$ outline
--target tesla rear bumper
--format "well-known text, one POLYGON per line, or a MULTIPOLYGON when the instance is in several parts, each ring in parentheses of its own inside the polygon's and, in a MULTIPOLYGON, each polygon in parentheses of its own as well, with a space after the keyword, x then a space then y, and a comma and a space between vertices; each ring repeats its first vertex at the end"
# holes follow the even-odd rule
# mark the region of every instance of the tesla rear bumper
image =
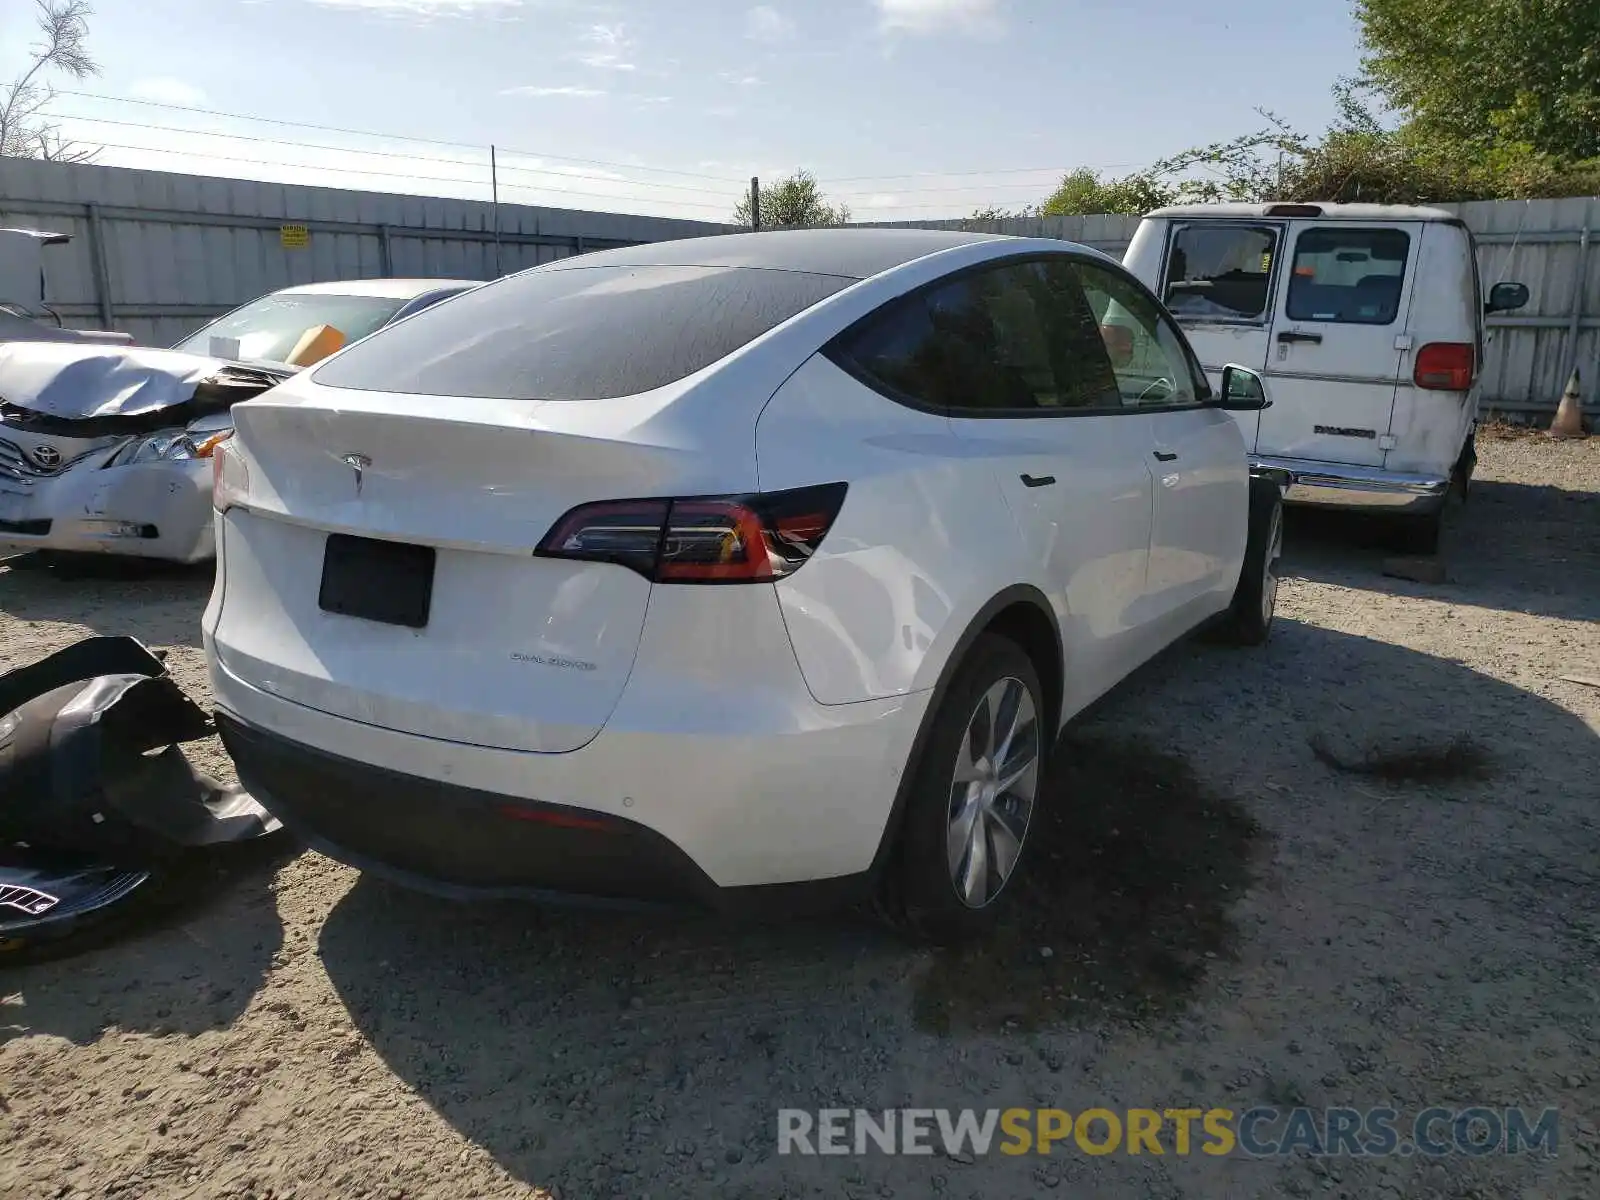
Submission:
POLYGON ((581 898, 622 902, 714 904, 718 888, 681 849, 648 827, 604 813, 542 803, 408 775, 296 744, 218 713, 218 729, 244 786, 308 844, 329 856, 411 888, 458 898, 581 898))
POLYGON ((212 654, 210 665, 219 729, 244 787, 287 826, 327 855, 414 889, 457 898, 558 898, 621 903, 682 903, 742 911, 759 892, 792 897, 799 884, 833 898, 858 894, 878 851, 928 695, 796 711, 788 729, 774 730, 731 705, 699 729, 684 728, 682 703, 674 714, 624 699, 607 727, 588 746, 566 753, 535 753, 479 747, 385 729, 320 712, 266 693, 237 678, 212 654))
POLYGON ((1285 502, 1332 508, 1426 515, 1443 506, 1451 484, 1448 474, 1395 472, 1370 467, 1287 458, 1253 456, 1251 462, 1253 471, 1286 480, 1285 502))

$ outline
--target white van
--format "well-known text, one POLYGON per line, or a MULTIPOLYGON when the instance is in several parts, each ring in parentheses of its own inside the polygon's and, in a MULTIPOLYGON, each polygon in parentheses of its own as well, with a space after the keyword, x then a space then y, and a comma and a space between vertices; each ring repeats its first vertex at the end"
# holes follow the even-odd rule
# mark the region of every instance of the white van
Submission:
POLYGON ((1124 257, 1125 266, 1159 295, 1184 329, 1216 387, 1224 364, 1246 365, 1265 376, 1272 406, 1262 411, 1236 414, 1257 471, 1276 473, 1285 483, 1288 502, 1377 511, 1393 517, 1395 537, 1410 551, 1436 550, 1442 511, 1453 487, 1465 491, 1475 459, 1473 447, 1486 313, 1519 309, 1529 299, 1526 286, 1498 283, 1484 303, 1472 235, 1460 220, 1440 209, 1400 206, 1280 203, 1177 206, 1147 214, 1124 257))

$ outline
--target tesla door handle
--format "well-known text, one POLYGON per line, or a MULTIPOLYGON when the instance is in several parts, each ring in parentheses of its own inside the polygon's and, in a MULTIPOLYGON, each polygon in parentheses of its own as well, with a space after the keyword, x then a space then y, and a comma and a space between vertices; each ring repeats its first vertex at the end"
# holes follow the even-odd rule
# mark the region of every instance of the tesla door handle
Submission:
POLYGON ((1155 457, 1158 461, 1165 462, 1175 461, 1178 457, 1177 453, 1165 452, 1157 450, 1153 452, 1155 457))
POLYGON ((1050 475, 1042 476, 1034 476, 1024 473, 1019 477, 1026 487, 1033 488, 1055 485, 1056 481, 1055 477, 1050 475))
POLYGON ((1283 331, 1276 336, 1279 343, 1291 343, 1302 342, 1316 344, 1322 343, 1324 337, 1320 334, 1295 331, 1283 331))

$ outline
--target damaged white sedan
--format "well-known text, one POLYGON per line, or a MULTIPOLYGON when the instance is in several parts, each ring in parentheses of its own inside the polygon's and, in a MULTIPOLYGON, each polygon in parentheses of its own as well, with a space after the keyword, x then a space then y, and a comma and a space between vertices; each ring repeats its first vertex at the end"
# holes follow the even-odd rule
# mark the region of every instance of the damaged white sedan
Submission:
POLYGON ((210 488, 211 451, 232 429, 230 409, 373 331, 478 284, 474 281, 435 279, 381 279, 296 287, 266 295, 218 319, 171 349, 34 341, 0 342, 0 554, 36 551, 105 553, 193 564, 214 557, 210 488))

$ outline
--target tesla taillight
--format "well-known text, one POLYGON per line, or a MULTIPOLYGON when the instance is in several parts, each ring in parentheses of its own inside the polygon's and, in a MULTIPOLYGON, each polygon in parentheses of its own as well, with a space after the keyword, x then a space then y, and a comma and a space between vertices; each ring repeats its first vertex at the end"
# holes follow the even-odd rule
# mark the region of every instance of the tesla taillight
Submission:
POLYGON ((1475 349, 1471 343, 1429 343, 1420 349, 1415 359, 1414 382, 1418 388, 1429 390, 1466 391, 1470 389, 1475 371, 1475 349))
POLYGON ((231 444, 232 433, 208 441, 208 454, 211 460, 213 505, 218 512, 225 512, 230 508, 244 503, 248 496, 250 484, 249 473, 242 459, 233 450, 231 444))
POLYGON ((537 556, 617 563, 661 583, 769 583, 792 574, 817 550, 840 510, 848 485, 839 483, 779 492, 730 496, 608 501, 579 506, 562 516, 536 549, 537 556))

